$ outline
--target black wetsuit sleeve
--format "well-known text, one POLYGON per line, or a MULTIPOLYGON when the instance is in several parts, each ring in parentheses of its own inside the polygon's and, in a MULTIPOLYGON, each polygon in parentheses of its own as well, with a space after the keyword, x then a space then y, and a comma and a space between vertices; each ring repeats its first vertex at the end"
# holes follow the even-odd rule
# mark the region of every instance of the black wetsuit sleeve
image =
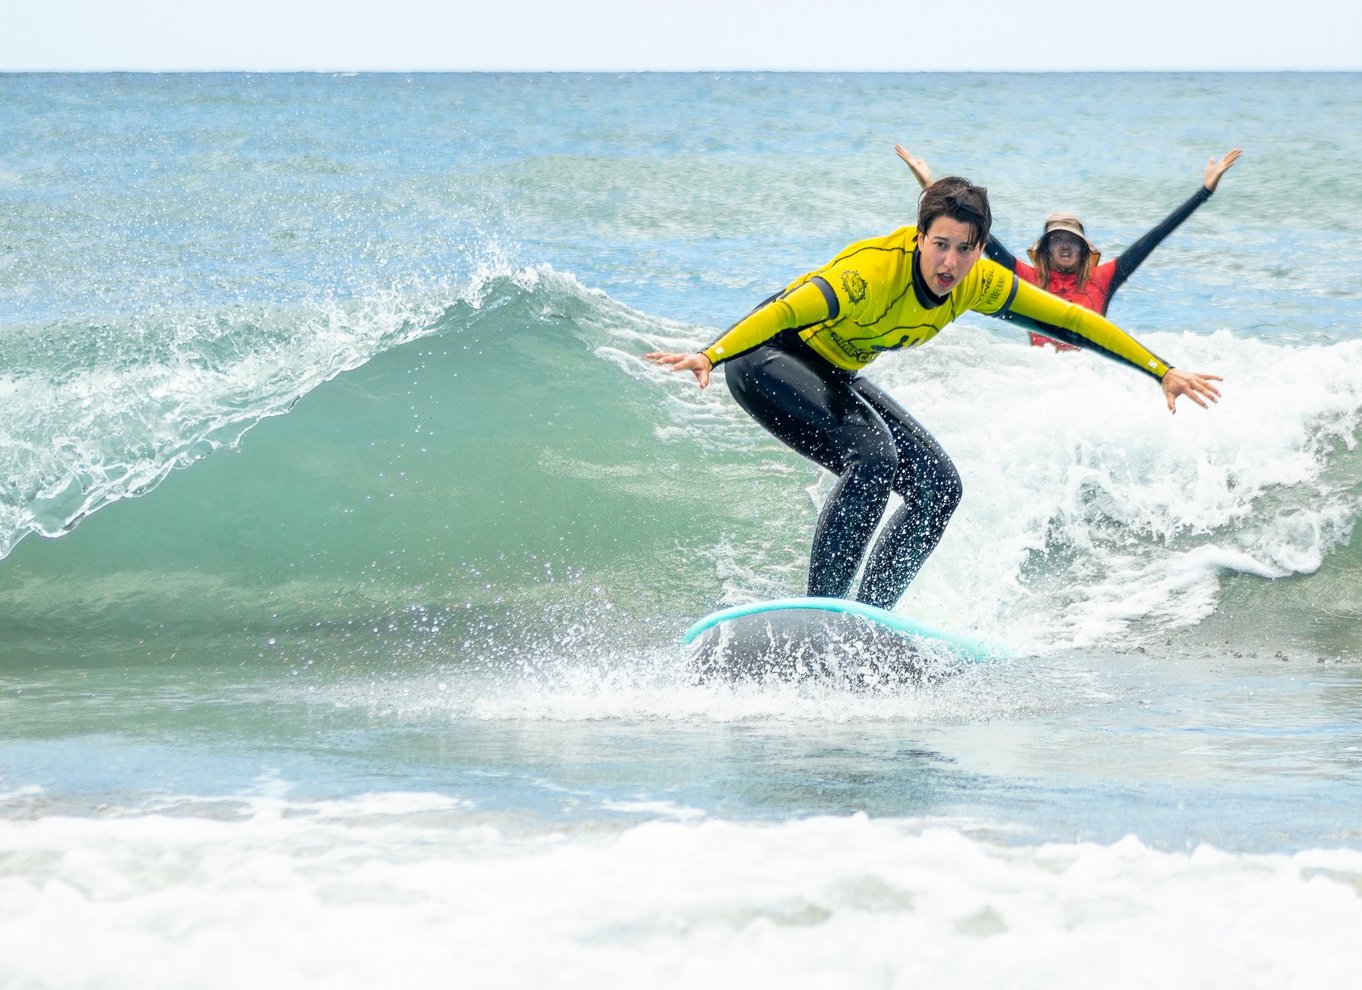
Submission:
POLYGON ((987 257, 1011 271, 1015 271, 1017 259, 995 236, 990 236, 983 252, 987 257))
POLYGON ((1114 274, 1107 293, 1107 301, 1154 249, 1213 194, 1202 184, 1192 196, 1171 213, 1159 224, 1135 242, 1116 259, 1114 274))

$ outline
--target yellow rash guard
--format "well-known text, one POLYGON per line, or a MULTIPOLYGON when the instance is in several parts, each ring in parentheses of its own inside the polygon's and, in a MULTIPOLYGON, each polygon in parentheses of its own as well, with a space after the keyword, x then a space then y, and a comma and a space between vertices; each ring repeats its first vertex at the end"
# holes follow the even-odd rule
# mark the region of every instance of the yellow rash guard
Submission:
POLYGON ((783 292, 740 321, 700 352, 716 365, 750 351, 784 330, 794 330, 815 352, 835 366, 851 372, 861 370, 884 351, 920 346, 969 309, 987 314, 1006 313, 1069 330, 1086 342, 1087 346, 1161 380, 1170 366, 1104 317, 1042 291, 995 262, 982 257, 944 299, 931 296, 916 275, 917 228, 910 225, 883 237, 864 240, 848 246, 831 263, 792 282, 783 292))

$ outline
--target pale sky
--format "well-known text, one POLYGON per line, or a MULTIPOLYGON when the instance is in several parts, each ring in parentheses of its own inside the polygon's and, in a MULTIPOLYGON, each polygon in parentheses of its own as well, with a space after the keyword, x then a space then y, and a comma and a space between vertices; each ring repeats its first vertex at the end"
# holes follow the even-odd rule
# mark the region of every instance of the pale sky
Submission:
POLYGON ((497 70, 831 70, 868 71, 1030 70, 1362 70, 1362 5, 1353 0, 1101 0, 1089 3, 1000 0, 949 3, 908 0, 381 0, 0 0, 0 71, 59 70, 311 70, 466 71, 497 70))

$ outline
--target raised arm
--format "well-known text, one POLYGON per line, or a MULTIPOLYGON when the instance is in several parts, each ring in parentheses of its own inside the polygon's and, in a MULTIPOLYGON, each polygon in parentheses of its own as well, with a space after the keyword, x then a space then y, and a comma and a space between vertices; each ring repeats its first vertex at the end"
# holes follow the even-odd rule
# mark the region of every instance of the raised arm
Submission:
POLYGON ((925 190, 933 181, 931 171, 925 160, 915 156, 901 144, 895 144, 895 151, 898 156, 907 166, 917 180, 921 188, 925 190))
POLYGON ((1214 158, 1210 158, 1204 174, 1203 185, 1209 192, 1214 192, 1221 178, 1235 163, 1241 155, 1241 149, 1234 149, 1229 152, 1219 162, 1214 158))
POLYGON ((1211 196, 1226 171, 1233 166, 1241 154, 1240 149, 1233 149, 1220 160, 1210 159, 1205 171, 1202 184, 1192 196, 1172 212, 1160 223, 1127 248, 1116 260, 1116 267, 1108 292, 1108 299, 1138 267, 1153 250, 1211 196))
MULTIPOLYGON (((895 144, 895 151, 898 156, 907 166, 917 180, 921 188, 925 190, 933 181, 931 170, 925 160, 914 155, 901 144, 895 144)), ((985 255, 1010 269, 1015 270, 1017 260, 996 237, 991 236, 985 247, 985 255)))
POLYGON ((1017 272, 1018 259, 991 233, 989 238, 984 248, 984 255, 1011 271, 1017 272))

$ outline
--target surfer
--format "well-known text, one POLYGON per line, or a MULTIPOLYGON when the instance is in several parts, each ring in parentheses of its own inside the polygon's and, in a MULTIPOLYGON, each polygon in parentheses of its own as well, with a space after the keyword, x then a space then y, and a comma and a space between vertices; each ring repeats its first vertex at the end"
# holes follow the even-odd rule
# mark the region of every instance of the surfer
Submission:
POLYGON ((963 493, 958 471, 935 439, 891 395, 858 373, 883 352, 922 345, 966 310, 1011 315, 1063 329, 1094 349, 1159 381, 1170 413, 1181 395, 1203 408, 1219 399, 1218 376, 1175 369, 1100 315, 1067 302, 1019 279, 1012 270, 982 256, 992 220, 986 190, 956 176, 932 183, 920 196, 916 225, 850 245, 824 267, 797 278, 697 353, 650 352, 645 357, 676 372, 692 372, 702 390, 709 385, 713 368, 723 363, 727 385, 738 404, 781 442, 838 476, 819 517, 813 540, 807 586, 811 597, 848 597, 856 571, 865 563, 856 599, 883 608, 893 607, 937 544, 963 493), (887 521, 873 547, 869 545, 893 491, 904 501, 887 521))
MULTIPOLYGON (((1193 195, 1112 261, 1100 262, 1101 252, 1087 236, 1082 222, 1071 213, 1055 212, 1046 219, 1041 235, 1026 252, 1033 263, 1028 265, 1011 254, 996 237, 990 236, 984 252, 987 257, 1012 270, 1023 279, 1065 299, 1105 315, 1114 294, 1155 248, 1213 194, 1221 178, 1239 160, 1241 149, 1233 149, 1220 160, 1211 158, 1206 166, 1202 183, 1193 195)), ((894 148, 924 190, 931 184, 931 171, 925 160, 915 156, 900 143, 894 148)), ((1076 350, 1075 346, 1031 330, 1030 339, 1033 346, 1051 345, 1062 350, 1076 350)))

